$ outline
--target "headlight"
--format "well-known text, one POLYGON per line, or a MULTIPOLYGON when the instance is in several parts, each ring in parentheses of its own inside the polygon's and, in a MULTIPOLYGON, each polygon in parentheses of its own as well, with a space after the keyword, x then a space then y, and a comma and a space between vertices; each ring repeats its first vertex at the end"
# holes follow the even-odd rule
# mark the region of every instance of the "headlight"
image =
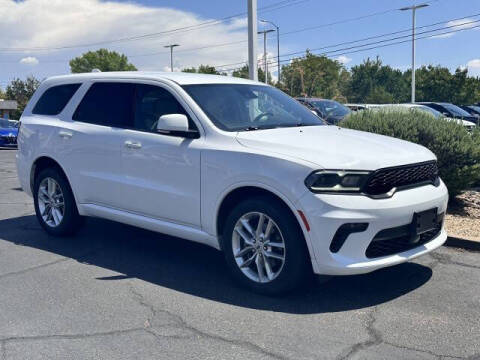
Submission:
POLYGON ((365 171, 354 171, 332 170, 322 170, 313 173, 308 176, 305 181, 305 185, 313 192, 320 193, 356 193, 360 192, 368 177, 371 172, 365 171))

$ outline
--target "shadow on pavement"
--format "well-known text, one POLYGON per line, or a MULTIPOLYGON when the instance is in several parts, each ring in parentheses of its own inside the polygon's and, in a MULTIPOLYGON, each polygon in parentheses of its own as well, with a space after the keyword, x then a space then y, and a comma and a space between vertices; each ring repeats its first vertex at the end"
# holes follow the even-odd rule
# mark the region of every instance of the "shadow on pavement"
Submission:
POLYGON ((229 276, 221 253, 214 249, 195 243, 100 219, 88 219, 84 227, 74 238, 56 238, 48 236, 41 228, 34 215, 20 217, 0 220, 0 238, 13 243, 50 252, 117 272, 123 275, 95 279, 95 281, 114 281, 129 278, 137 278, 164 287, 211 300, 243 307, 289 313, 305 314, 342 311, 373 306, 399 297, 420 287, 431 278, 432 272, 430 268, 414 263, 407 263, 363 275, 340 277, 333 277, 325 283, 313 282, 307 288, 285 296, 276 298, 257 295, 238 287, 229 276))

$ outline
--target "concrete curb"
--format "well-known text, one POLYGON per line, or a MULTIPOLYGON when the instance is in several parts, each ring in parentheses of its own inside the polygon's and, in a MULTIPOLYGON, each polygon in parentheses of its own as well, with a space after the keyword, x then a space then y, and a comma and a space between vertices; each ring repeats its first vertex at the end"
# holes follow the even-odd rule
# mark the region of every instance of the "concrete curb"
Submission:
POLYGON ((463 238, 451 237, 449 236, 446 241, 444 245, 448 247, 460 248, 471 251, 480 252, 480 242, 471 240, 461 239, 463 238))

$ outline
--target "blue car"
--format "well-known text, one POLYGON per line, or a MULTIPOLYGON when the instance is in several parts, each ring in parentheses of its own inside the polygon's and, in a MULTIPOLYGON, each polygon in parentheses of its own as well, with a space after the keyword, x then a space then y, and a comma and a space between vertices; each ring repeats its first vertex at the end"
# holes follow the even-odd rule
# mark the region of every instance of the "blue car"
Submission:
POLYGON ((0 148, 17 148, 18 125, 18 123, 4 119, 0 119, 0 148))

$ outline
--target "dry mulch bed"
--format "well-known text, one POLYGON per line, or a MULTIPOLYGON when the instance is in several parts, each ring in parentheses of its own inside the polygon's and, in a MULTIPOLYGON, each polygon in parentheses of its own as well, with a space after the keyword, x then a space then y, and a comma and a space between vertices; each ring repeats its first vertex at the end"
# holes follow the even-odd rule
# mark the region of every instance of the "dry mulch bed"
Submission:
POLYGON ((466 191, 457 197, 455 202, 449 206, 448 212, 445 221, 445 225, 449 236, 468 240, 479 241, 480 243, 480 189, 474 189, 472 190, 466 191))

